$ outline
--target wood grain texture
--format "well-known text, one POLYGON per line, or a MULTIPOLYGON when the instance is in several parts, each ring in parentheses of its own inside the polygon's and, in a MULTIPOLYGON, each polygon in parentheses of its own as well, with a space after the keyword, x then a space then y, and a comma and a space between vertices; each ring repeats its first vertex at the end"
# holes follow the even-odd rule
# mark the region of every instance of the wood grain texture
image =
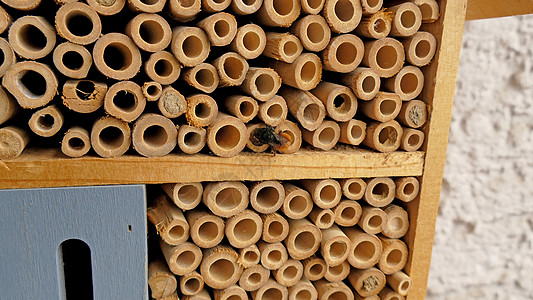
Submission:
POLYGON ((466 16, 466 20, 472 20, 492 18, 503 17, 516 15, 533 14, 533 0, 468 0, 468 6, 466 16))

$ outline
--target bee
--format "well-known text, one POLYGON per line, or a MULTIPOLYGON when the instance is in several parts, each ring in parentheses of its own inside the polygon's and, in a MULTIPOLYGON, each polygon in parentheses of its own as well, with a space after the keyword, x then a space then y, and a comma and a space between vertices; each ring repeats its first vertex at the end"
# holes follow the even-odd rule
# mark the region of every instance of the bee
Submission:
POLYGON ((265 127, 261 127, 257 128, 251 133, 250 140, 253 145, 260 146, 266 144, 270 146, 272 150, 281 152, 291 145, 293 141, 292 137, 288 134, 284 132, 277 133, 274 128, 274 127, 266 125, 265 127))

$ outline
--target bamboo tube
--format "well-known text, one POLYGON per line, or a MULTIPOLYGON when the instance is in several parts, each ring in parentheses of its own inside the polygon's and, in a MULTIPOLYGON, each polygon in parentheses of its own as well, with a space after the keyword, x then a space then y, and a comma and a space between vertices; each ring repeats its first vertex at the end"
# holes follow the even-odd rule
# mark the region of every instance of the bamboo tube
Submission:
POLYGON ((224 105, 228 112, 243 122, 246 123, 252 120, 258 114, 259 110, 259 106, 257 102, 254 98, 246 96, 240 95, 230 95, 224 99, 224 105))
POLYGON ((202 276, 197 272, 195 271, 193 272, 185 275, 180 278, 180 290, 183 295, 195 295, 199 293, 204 287, 204 282, 202 276))
POLYGON ((417 97, 421 92, 424 85, 424 76, 421 70, 414 66, 406 66, 401 69, 395 76, 389 79, 385 80, 384 84, 385 90, 396 93, 403 101, 411 100, 417 97))
POLYGON ((217 70, 219 77, 219 87, 238 86, 242 84, 244 80, 249 67, 249 66, 246 60, 238 54, 233 52, 227 52, 212 62, 217 70))
POLYGON ((301 132, 297 124, 287 120, 285 120, 279 125, 275 128, 276 133, 287 138, 288 142, 282 146, 277 148, 276 150, 282 153, 287 154, 292 154, 297 152, 300 148, 302 143, 302 139, 301 132))
POLYGON ((95 9, 86 4, 79 2, 70 2, 60 7, 57 11, 55 17, 55 26, 58 35, 75 44, 87 45, 93 43, 100 37, 102 30, 102 26, 99 15, 95 9))
POLYGON ((356 0, 326 0, 322 13, 330 27, 332 32, 339 33, 347 33, 353 31, 357 26, 359 24, 362 17, 362 12, 361 2, 356 0))
POLYGON ((387 216, 383 210, 379 208, 368 206, 363 206, 362 210, 362 214, 358 223, 361 228, 368 234, 377 234, 382 231, 382 227, 387 221, 387 216))
MULTIPOLYGON (((321 80, 322 72, 322 65, 319 57, 312 53, 303 53, 292 63, 289 64, 284 62, 276 61, 271 62, 271 66, 280 76, 284 84, 306 91, 315 88, 321 80)), ((287 100, 287 97, 283 97, 287 100)))
POLYGON ((388 287, 385 287, 379 294, 380 299, 387 300, 404 300, 405 298, 401 295, 388 287))
POLYGON ((250 187, 250 203, 253 208, 258 212, 264 214, 268 214, 273 213, 279 209, 283 205, 285 192, 282 184, 278 181, 263 181, 254 183, 250 187))
POLYGON ((427 119, 427 108, 426 104, 422 101, 418 100, 412 100, 403 103, 399 114, 397 118, 398 122, 406 126, 413 128, 418 128, 422 126, 426 123, 427 119))
POLYGON ((302 278, 299 282, 295 284, 295 285, 288 288, 289 292, 289 300, 317 300, 318 298, 318 293, 316 289, 313 285, 308 279, 304 278, 302 278))
MULTIPOLYGON (((167 21, 162 17, 154 13, 142 13, 135 16, 125 27, 125 32, 140 49, 149 52, 156 52, 161 51, 169 46, 172 38, 172 31, 167 21)), ((129 3, 135 2, 143 4, 141 0, 128 0, 129 3)), ((160 0, 155 2, 157 4, 163 4, 167 1, 160 0)))
POLYGON ((89 71, 92 65, 92 56, 88 50, 85 47, 68 42, 64 42, 56 47, 53 52, 53 61, 54 65, 59 72, 68 77, 79 79, 86 78, 89 71))
POLYGON ((42 58, 49 54, 53 49, 56 43, 56 34, 54 28, 44 17, 38 16, 23 16, 14 21, 10 27, 8 33, 8 41, 14 51, 23 58, 33 60, 42 58))
POLYGON ((230 5, 232 10, 235 15, 246 15, 255 13, 262 5, 263 4, 263 0, 232 0, 231 4, 230 5))
POLYGON ((313 207, 313 203, 310 195, 307 191, 289 183, 282 183, 285 191, 285 197, 284 202, 281 208, 283 212, 288 218, 295 219, 302 219, 306 217, 311 211, 313 207))
POLYGON ((291 28, 291 33, 295 34, 300 40, 304 48, 309 51, 318 52, 323 50, 327 47, 329 42, 331 38, 331 34, 330 30, 326 21, 322 16, 318 15, 308 15, 297 20, 291 28))
POLYGON ((93 49, 93 58, 94 64, 98 71, 104 75, 113 79, 120 80, 126 80, 135 76, 139 71, 142 63, 140 51, 131 39, 126 35, 118 33, 108 33, 97 40, 93 49))
POLYGON ((250 292, 258 289, 264 285, 268 280, 270 275, 270 271, 261 265, 254 265, 244 270, 239 281, 239 285, 245 290, 250 292))
POLYGON ((219 12, 211 15, 198 22, 197 26, 203 29, 206 33, 210 41, 212 46, 225 46, 230 44, 233 40, 237 32, 237 22, 234 16, 228 13, 223 12, 219 12))
POLYGON ((376 295, 385 287, 386 279, 384 274, 378 269, 372 267, 364 270, 360 269, 354 270, 349 276, 349 280, 352 286, 356 290, 357 294, 363 297, 371 297, 376 295))
POLYGON ((283 300, 288 300, 288 291, 287 287, 281 285, 272 279, 270 279, 261 287, 255 291, 251 292, 252 300, 266 300, 270 299, 283 300))
POLYGON ((400 71, 404 63, 405 58, 405 54, 403 46, 399 41, 391 38, 385 38, 365 43, 365 53, 361 64, 370 68, 381 77, 390 78, 400 71))
POLYGON ((210 248, 219 244, 224 237, 224 232, 225 224, 222 218, 202 210, 196 210, 185 211, 185 216, 190 227, 190 237, 195 244, 202 248, 210 248))
POLYGON ((1 1, 6 5, 17 10, 28 11, 28 10, 32 10, 36 8, 40 5, 41 1, 42 0, 5 0, 1 1))
POLYGON ((300 0, 263 0, 263 5, 259 9, 255 15, 257 21, 261 24, 273 27, 288 27, 299 17, 300 13, 300 0))
MULTIPOLYGON (((246 269, 257 265, 260 263, 260 256, 261 254, 257 246, 255 244, 253 245, 239 249, 239 257, 237 263, 246 269)), ((244 274, 244 272, 241 276, 241 281, 244 274)))
POLYGON ((362 199, 363 196, 366 189, 367 184, 366 183, 363 179, 359 178, 353 178, 351 179, 343 179, 339 180, 342 189, 343 195, 347 198, 351 200, 358 200, 362 199))
POLYGON ((367 186, 364 195, 364 200, 369 204, 375 207, 383 207, 389 204, 393 201, 395 195, 396 187, 394 182, 391 178, 382 177, 380 178, 374 178, 366 180, 367 186))
POLYGON ((12 23, 13 19, 9 13, 2 7, 1 9, 0 7, 0 34, 4 32, 9 28, 12 23))
POLYGON ((422 22, 425 23, 431 23, 437 21, 440 15, 439 4, 434 0, 410 0, 410 2, 412 2, 419 6, 420 9, 422 14, 422 22))
POLYGON ((340 184, 336 180, 330 179, 310 179, 306 180, 302 180, 300 181, 303 188, 307 190, 311 195, 314 203, 319 207, 324 209, 333 208, 338 204, 341 199, 342 193, 340 184))
POLYGON ((248 247, 258 242, 262 235, 263 223, 260 216, 252 210, 247 209, 226 220, 225 234, 228 241, 234 248, 243 248, 248 247))
POLYGON ((358 223, 362 213, 362 208, 360 204, 355 201, 351 200, 341 200, 338 205, 334 208, 332 210, 334 214, 334 220, 337 225, 349 227, 354 226, 358 223))
POLYGON ((222 157, 231 157, 240 153, 244 148, 249 138, 248 131, 244 123, 236 118, 219 112, 214 122, 207 129, 207 144, 210 150, 216 155, 222 157))
POLYGON ((283 241, 287 237, 289 233, 289 224, 287 220, 277 213, 272 213, 270 214, 262 215, 263 225, 263 229, 262 238, 265 242, 270 243, 275 243, 283 241))
MULTIPOLYGON (((246 144, 246 147, 254 152, 259 153, 263 152, 267 150, 269 146, 268 144, 263 144, 257 145, 250 139, 249 138, 246 144)), ((263 130, 268 127, 267 126, 266 124, 262 123, 256 123, 252 124, 246 124, 249 137, 250 136, 252 136, 255 130, 258 129, 263 130)))
POLYGON ((353 71, 358 67, 362 60, 364 52, 364 45, 362 40, 358 37, 352 34, 342 34, 331 38, 331 39, 328 45, 322 53, 323 68, 327 70, 343 73, 348 73, 353 71))
POLYGON ((108 116, 104 116, 95 121, 92 127, 91 134, 91 145, 97 154, 102 157, 120 157, 129 149, 131 142, 131 129, 127 123, 119 119, 108 116))
POLYGON ((137 0, 128 0, 128 6, 130 10, 136 13, 152 13, 154 14, 162 11, 165 6, 166 2, 166 0, 155 0, 151 1, 137 0))
POLYGON ((366 233, 359 229, 354 227, 355 228, 343 228, 343 231, 350 241, 350 248, 348 252, 347 260, 354 268, 361 269, 370 268, 378 262, 381 256, 383 250, 381 242, 377 236, 366 233))
POLYGON ((405 37, 410 36, 414 34, 419 30, 422 23, 422 13, 419 7, 415 4, 411 2, 406 2, 404 3, 387 8, 386 12, 393 14, 393 20, 392 20, 390 36, 395 37, 405 37))
POLYGON ((392 24, 392 18, 389 13, 384 11, 380 11, 375 13, 368 16, 363 17, 357 28, 356 27, 355 32, 358 36, 375 39, 380 39, 384 38, 388 36, 391 30, 392 24))
POLYGON ((403 272, 402 271, 398 271, 386 277, 387 284, 396 292, 402 296, 407 296, 408 293, 411 287, 412 282, 410 277, 403 272))
POLYGON ((202 11, 211 12, 209 13, 219 12, 224 10, 228 8, 232 1, 230 0, 202 0, 202 11))
POLYGON ((371 148, 380 152, 387 153, 392 152, 398 149, 401 143, 401 138, 403 134, 403 130, 398 122, 394 121, 382 122, 384 123, 377 122, 373 122, 368 124, 365 139, 363 140, 363 144, 371 148))
POLYGON ((126 0, 87 0, 87 4, 93 8, 95 10, 101 15, 105 16, 109 16, 114 15, 120 12, 123 8, 125 6, 126 0))
POLYGON ((181 64, 188 67, 193 67, 205 61, 209 55, 210 49, 210 43, 208 37, 204 31, 197 27, 178 26, 173 29, 172 34, 172 40, 170 46, 171 51, 181 64))
POLYGON ((0 86, 0 125, 4 123, 15 116, 19 110, 19 107, 16 103, 16 99, 15 101, 12 96, 8 93, 0 86))
POLYGON ((33 133, 43 137, 50 137, 56 134, 62 128, 64 121, 63 115, 56 106, 53 104, 35 112, 28 121, 29 127, 33 133))
POLYGON ((321 229, 325 229, 329 228, 333 226, 335 217, 333 211, 329 209, 323 209, 316 207, 314 207, 310 213, 309 218, 317 228, 321 229))
POLYGON ((326 272, 327 266, 324 260, 314 255, 310 257, 301 261, 304 267, 304 277, 310 280, 311 281, 315 281, 319 280, 323 278, 326 272))
POLYGON ((157 231, 161 238, 166 244, 173 245, 179 245, 186 241, 189 237, 189 231, 190 227, 181 210, 171 203, 169 198, 167 198, 164 194, 155 199, 153 204, 147 210, 147 217, 150 222, 156 226, 157 231))
POLYGON ((192 272, 199 266, 202 261, 202 252, 200 248, 192 243, 188 242, 183 242, 178 245, 174 246, 169 245, 162 240, 161 239, 160 244, 161 250, 172 273, 176 275, 183 276, 192 272))
POLYGON ((230 247, 222 245, 215 246, 216 247, 204 250, 204 256, 200 266, 200 272, 203 278, 205 284, 214 289, 225 289, 235 284, 239 279, 243 271, 242 267, 237 264, 238 254, 230 247))
POLYGON ((386 275, 390 275, 403 269, 407 263, 408 253, 408 249, 406 244, 402 241, 398 239, 392 239, 379 236, 383 246, 383 252, 379 261, 378 264, 379 269, 386 275))
POLYGON ((324 6, 325 2, 325 0, 302 0, 300 1, 302 14, 311 14, 315 15, 320 13, 322 10, 324 6))
POLYGON ((197 127, 202 127, 207 126, 213 123, 217 117, 218 107, 217 103, 211 96, 203 94, 194 94, 196 95, 188 96, 185 103, 187 103, 186 114, 186 118, 189 125, 197 127))
POLYGON ((328 266, 337 266, 344 262, 348 257, 351 244, 349 239, 339 227, 333 224, 330 228, 322 230, 323 238, 321 242, 320 252, 325 261, 328 266))
POLYGON ((33 61, 24 61, 13 64, 7 71, 2 80, 2 85, 17 101, 22 108, 31 109, 42 107, 49 103, 53 98, 57 92, 58 82, 54 72, 47 65, 33 61))
POLYGON ((145 97, 147 101, 152 102, 159 100, 159 99, 162 95, 162 91, 163 89, 162 85, 158 82, 154 81, 148 81, 150 82, 145 82, 141 88, 142 92, 145 97))
POLYGON ((257 245, 261 253, 261 263, 266 269, 273 270, 279 269, 288 259, 287 250, 283 244, 279 242, 275 243, 267 243, 263 241, 259 241, 257 245))
POLYGON ((214 290, 214 298, 217 300, 248 300, 248 296, 245 290, 241 287, 237 285, 233 285, 229 287, 222 290, 214 290))
POLYGON ((133 126, 132 137, 133 148, 141 155, 147 157, 160 157, 169 154, 175 147, 177 143, 177 129, 173 122, 169 119, 161 115, 150 113, 141 115, 133 126))
POLYGON ((189 154, 193 154, 197 153, 203 149, 206 143, 207 134, 205 129, 192 126, 184 124, 179 127, 178 132, 177 143, 182 152, 189 154))
MULTIPOLYGON (((205 288, 197 294, 191 296, 183 295, 182 300, 212 300, 212 298, 206 288, 205 288)), ((157 299, 160 300, 179 300, 179 299, 176 293, 176 298, 174 299, 157 299)))
POLYGON ((161 187, 172 200, 176 206, 183 210, 189 210, 193 209, 200 203, 202 196, 203 188, 201 183, 170 183, 166 184, 162 184, 161 187))
POLYGON ((419 150, 422 146, 424 141, 425 136, 424 132, 419 130, 409 128, 405 128, 403 133, 401 141, 400 148, 406 151, 410 152, 419 150))
POLYGON ((324 276, 325 279, 330 282, 340 282, 347 278, 350 272, 350 264, 346 261, 345 261, 340 264, 336 266, 327 266, 326 268, 326 272, 324 276))
POLYGON ((104 108, 107 113, 112 116, 118 118, 127 122, 131 122, 137 119, 142 113, 146 105, 146 100, 139 85, 132 81, 120 81, 110 87, 104 97, 104 108))
POLYGON ((6 127, 0 128, 0 160, 8 160, 13 159, 21 155, 24 149, 27 145, 29 141, 29 136, 26 131, 17 127, 13 126, 8 126, 6 127))
POLYGON ((87 80, 68 80, 64 83, 62 96, 63 104, 69 109, 79 113, 90 113, 99 109, 104 103, 104 98, 108 89, 106 84, 104 83, 87 80))
POLYGON ((11 68, 12 65, 16 63, 16 57, 14 52, 11 46, 4 38, 0 38, 0 48, 1 54, 4 58, 2 62, 0 64, 0 77, 4 76, 9 68, 11 68))
POLYGON ((299 260, 289 259, 278 269, 273 271, 273 275, 278 283, 282 285, 287 287, 291 287, 295 285, 299 282, 303 275, 303 265, 299 260))
POLYGON ((360 103, 360 107, 361 111, 368 117, 377 121, 382 122, 387 122, 395 119, 400 112, 402 105, 402 100, 398 94, 393 93, 379 92, 374 99, 360 103))
POLYGON ((395 197, 400 200, 404 202, 409 202, 415 199, 418 194, 420 190, 420 184, 418 180, 414 177, 404 177, 395 179, 396 189, 395 197))
POLYGON ((248 206, 249 198, 249 192, 247 187, 243 183, 227 181, 228 182, 218 182, 210 183, 205 186, 202 201, 214 214, 224 218, 230 217, 244 210, 248 206))
POLYGON ((264 50, 262 54, 273 59, 281 61, 288 63, 293 63, 296 58, 302 54, 303 47, 300 41, 297 36, 287 33, 268 32, 266 35, 266 44, 264 50))
POLYGON ((168 0, 167 7, 167 12, 170 17, 175 20, 181 22, 185 22, 193 20, 201 10, 201 0, 182 1, 178 0, 168 0))
MULTIPOLYGON (((161 95, 157 101, 157 105, 161 114, 168 118, 176 118, 182 115, 187 112, 189 103, 182 94, 171 86, 167 86, 161 91, 161 95)), ((196 104, 198 102, 190 101, 196 104)))
POLYGON ((176 292, 177 286, 177 281, 174 275, 172 274, 164 260, 158 258, 155 260, 150 262, 148 266, 148 284, 150 288, 151 292, 151 297, 158 299, 167 297, 171 295, 176 292))
POLYGON ((317 129, 323 122, 325 115, 325 107, 320 100, 315 97, 312 93, 288 87, 283 87, 280 91, 280 95, 284 98, 287 104, 289 112, 295 117, 303 128, 312 131, 317 129))
POLYGON ((354 93, 357 97, 359 99, 368 101, 374 98, 380 90, 381 81, 380 77, 372 70, 373 69, 360 67, 352 72, 341 76, 340 81, 343 84, 351 88, 354 93))
POLYGON ((361 3, 363 15, 369 15, 374 14, 381 10, 381 9, 383 5, 383 0, 361 0, 361 3))
POLYGON ((358 120, 352 119, 347 122, 339 123, 340 131, 340 135, 339 142, 354 145, 359 145, 364 139, 366 135, 366 124, 363 122, 358 120))
POLYGON ((287 250, 290 256, 295 259, 304 259, 313 255, 319 248, 322 237, 322 233, 316 226, 306 219, 302 219, 298 220, 289 220, 289 234, 285 240, 285 245, 287 246, 287 250))
POLYGON ((181 70, 181 66, 175 56, 169 52, 165 51, 160 51, 154 53, 150 55, 149 59, 145 62, 144 67, 145 74, 152 80, 158 82, 163 85, 168 85, 174 83, 179 77, 181 70))
POLYGON ((273 97, 278 91, 281 85, 281 79, 277 73, 273 69, 267 68, 260 68, 250 67, 240 88, 243 92, 253 97, 259 101, 267 101, 273 97))
POLYGON ((353 293, 347 285, 342 282, 329 282, 325 280, 320 280, 313 283, 318 293, 318 300, 332 300, 339 299, 354 300, 354 296, 353 293))
POLYGON ((318 84, 318 86, 309 92, 314 95, 324 104, 327 114, 334 120, 340 122, 344 122, 348 121, 354 117, 357 110, 357 101, 356 97, 348 87, 328 82, 323 81, 318 84))
POLYGON ((431 33, 427 32, 419 31, 413 35, 403 40, 402 40, 406 53, 406 60, 410 63, 416 66, 421 67, 425 66, 429 64, 433 58, 436 52, 437 46, 437 42, 435 37, 431 33))
POLYGON ((378 295, 374 295, 369 297, 364 297, 360 296, 356 293, 354 293, 355 300, 380 300, 380 297, 378 295))
POLYGON ((183 75, 183 79, 190 85, 195 88, 206 93, 212 93, 216 89, 219 84, 219 79, 218 74, 216 69, 213 65, 206 63, 202 63, 192 68, 188 68, 184 71, 183 75))

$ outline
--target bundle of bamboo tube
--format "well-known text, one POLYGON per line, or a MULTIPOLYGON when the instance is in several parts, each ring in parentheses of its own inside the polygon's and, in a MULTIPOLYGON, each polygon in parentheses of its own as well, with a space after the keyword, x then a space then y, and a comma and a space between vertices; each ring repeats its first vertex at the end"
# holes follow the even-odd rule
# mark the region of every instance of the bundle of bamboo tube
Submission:
POLYGON ((190 154, 202 151, 225 157, 237 155, 246 147, 256 152, 270 150, 282 153, 295 153, 304 141, 317 149, 330 150, 340 143, 356 146, 361 145, 384 153, 397 150, 414 151, 421 148, 425 134, 420 130, 428 116, 424 99, 418 99, 426 79, 420 68, 430 63, 437 49, 436 37, 420 29, 421 25, 439 19, 439 8, 435 0, 401 0, 397 1, 369 0, 118 0, 110 1, 88 0, 84 3, 70 0, 0 0, 0 49, 3 59, 0 65, 0 159, 11 159, 19 156, 29 143, 37 147, 60 147, 65 156, 76 157, 84 156, 92 149, 100 157, 118 157, 132 149, 144 157, 163 156, 174 151, 190 154))
POLYGON ((412 281, 403 270, 407 262, 408 248, 402 238, 409 229, 409 217, 405 207, 418 196, 419 182, 415 177, 390 178, 301 180, 297 182, 264 181, 260 182, 216 182, 164 184, 147 209, 148 218, 157 233, 149 244, 149 268, 148 281, 152 298, 180 297, 184 299, 287 299, 296 300, 375 299, 405 299, 412 281))

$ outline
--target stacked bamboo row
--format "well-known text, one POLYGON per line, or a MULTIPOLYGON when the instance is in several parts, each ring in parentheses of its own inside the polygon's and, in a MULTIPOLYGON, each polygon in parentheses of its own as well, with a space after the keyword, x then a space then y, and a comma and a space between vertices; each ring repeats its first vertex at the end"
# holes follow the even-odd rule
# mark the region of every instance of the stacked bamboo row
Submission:
POLYGON ((0 102, 0 160, 18 157, 31 140, 35 146, 58 146, 66 156, 81 157, 92 149, 101 157, 119 157, 132 148, 144 157, 163 156, 175 150, 190 154, 206 150, 223 157, 235 156, 247 146, 253 151, 262 152, 269 148, 282 153, 295 153, 301 146, 302 140, 319 149, 330 150, 339 142, 351 145, 361 144, 381 152, 395 151, 399 148, 409 151, 417 150, 424 141, 424 133, 417 129, 425 123, 427 113, 424 101, 416 100, 424 86, 424 75, 420 69, 431 61, 437 48, 436 40, 430 33, 419 31, 422 22, 434 22, 440 14, 436 0, 385 1, 378 0, 127 0, 78 2, 69 0, 56 0, 54 4, 43 0, 3 0, 0 9, 0 49, 2 53, 0 102))
POLYGON ((148 219, 157 229, 158 241, 150 247, 148 281, 153 299, 198 299, 253 299, 257 300, 278 299, 304 300, 365 299, 404 299, 410 288, 411 280, 402 270, 407 262, 408 248, 401 239, 409 229, 409 217, 404 207, 418 195, 419 183, 415 177, 394 178, 301 180, 297 182, 264 181, 260 182, 220 182, 164 184, 160 195, 154 199, 147 211, 148 219))

